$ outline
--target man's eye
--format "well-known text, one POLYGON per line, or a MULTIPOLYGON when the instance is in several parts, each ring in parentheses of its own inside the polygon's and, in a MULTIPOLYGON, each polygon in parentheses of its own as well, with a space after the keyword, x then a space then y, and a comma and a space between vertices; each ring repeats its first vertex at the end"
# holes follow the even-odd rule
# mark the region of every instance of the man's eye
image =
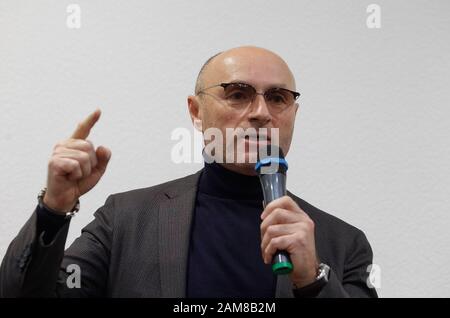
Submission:
POLYGON ((238 92, 234 92, 230 94, 229 94, 227 98, 233 100, 241 100, 246 99, 246 95, 242 92, 236 91, 238 92))
POLYGON ((285 101, 285 99, 283 95, 277 94, 273 94, 269 96, 269 101, 276 103, 284 103, 285 101))

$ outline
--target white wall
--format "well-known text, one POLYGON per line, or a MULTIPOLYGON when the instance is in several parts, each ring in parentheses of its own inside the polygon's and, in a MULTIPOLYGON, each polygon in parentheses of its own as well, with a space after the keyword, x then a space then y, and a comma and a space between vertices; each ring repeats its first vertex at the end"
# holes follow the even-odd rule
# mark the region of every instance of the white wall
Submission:
POLYGON ((218 51, 247 43, 272 49, 285 58, 296 75, 299 91, 303 93, 290 155, 289 188, 310 203, 359 227, 367 234, 382 272, 380 294, 384 297, 450 297, 449 241, 450 211, 450 131, 449 54, 450 1, 376 1, 381 7, 381 29, 368 29, 366 25, 366 8, 373 1, 197 1, 58 1, 42 0, 38 1, 0 0, 0 260, 6 251, 8 245, 35 208, 37 192, 45 185, 47 161, 56 142, 69 136, 78 122, 99 105, 104 112, 90 138, 94 143, 108 145, 114 151, 109 169, 99 185, 82 199, 82 211, 72 222, 68 243, 78 236, 82 227, 92 220, 92 214, 104 201, 108 194, 152 185, 196 171, 202 164, 175 164, 170 161, 171 131, 178 127, 191 127, 185 99, 193 90, 195 77, 204 60, 218 51), (73 2, 81 6, 81 29, 68 29, 66 25, 66 6, 73 2))

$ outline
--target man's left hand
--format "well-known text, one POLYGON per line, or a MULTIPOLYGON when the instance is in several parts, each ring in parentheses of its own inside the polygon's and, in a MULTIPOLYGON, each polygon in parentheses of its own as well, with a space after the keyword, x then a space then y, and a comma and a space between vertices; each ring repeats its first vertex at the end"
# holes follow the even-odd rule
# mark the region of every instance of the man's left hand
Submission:
POLYGON ((317 274, 319 263, 316 253, 314 230, 314 223, 306 213, 288 196, 284 196, 269 203, 264 210, 261 216, 262 220, 261 227, 261 246, 263 259, 266 264, 271 264, 273 256, 277 250, 283 250, 289 253, 293 266, 293 270, 290 275, 291 280, 298 289, 314 282, 317 274))

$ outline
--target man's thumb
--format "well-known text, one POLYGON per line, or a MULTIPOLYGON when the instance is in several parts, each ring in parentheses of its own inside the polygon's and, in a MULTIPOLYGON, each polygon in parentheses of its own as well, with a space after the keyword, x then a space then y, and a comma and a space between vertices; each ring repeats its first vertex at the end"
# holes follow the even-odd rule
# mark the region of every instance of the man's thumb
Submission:
POLYGON ((96 151, 96 154, 98 162, 96 168, 101 174, 102 175, 103 175, 105 171, 112 154, 110 149, 107 148, 103 146, 99 146, 96 151))

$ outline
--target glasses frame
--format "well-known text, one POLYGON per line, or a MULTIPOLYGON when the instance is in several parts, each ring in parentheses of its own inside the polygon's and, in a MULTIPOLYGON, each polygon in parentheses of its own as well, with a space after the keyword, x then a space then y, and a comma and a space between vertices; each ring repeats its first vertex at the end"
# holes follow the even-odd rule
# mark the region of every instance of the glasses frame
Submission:
MULTIPOLYGON (((223 87, 224 91, 228 86, 233 85, 240 85, 252 88, 255 92, 253 97, 250 103, 252 103, 253 102, 256 95, 260 95, 263 96, 265 101, 266 101, 266 93, 269 91, 276 89, 283 90, 288 92, 292 94, 294 98, 294 104, 301 94, 298 92, 294 91, 284 88, 278 87, 274 87, 270 88, 263 92, 259 92, 251 85, 246 83, 240 82, 231 82, 227 83, 222 83, 210 86, 200 90, 195 95, 204 94, 206 90, 217 87, 223 87)), ((290 106, 292 105, 288 105, 286 106, 290 106)))

